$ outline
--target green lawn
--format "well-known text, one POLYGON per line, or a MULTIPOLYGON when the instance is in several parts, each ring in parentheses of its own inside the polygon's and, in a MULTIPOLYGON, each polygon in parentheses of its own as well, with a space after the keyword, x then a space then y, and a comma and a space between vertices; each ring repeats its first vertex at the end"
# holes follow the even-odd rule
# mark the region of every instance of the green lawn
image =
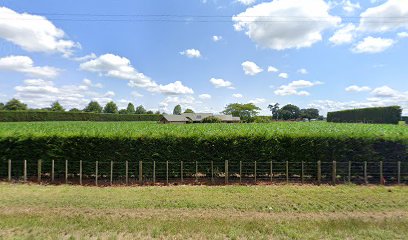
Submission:
POLYGON ((142 187, 108 187, 104 188, 73 186, 53 186, 0 184, 0 239, 149 239, 154 238, 189 239, 372 239, 403 239, 408 237, 408 187, 356 186, 310 186, 283 185, 271 186, 220 186, 216 187, 202 186, 142 187))

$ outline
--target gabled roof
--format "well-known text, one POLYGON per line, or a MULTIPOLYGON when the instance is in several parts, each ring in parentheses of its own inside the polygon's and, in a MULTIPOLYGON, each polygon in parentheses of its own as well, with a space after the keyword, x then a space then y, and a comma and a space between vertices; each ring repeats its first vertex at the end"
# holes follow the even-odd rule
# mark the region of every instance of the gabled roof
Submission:
POLYGON ((164 117, 167 121, 172 122, 187 122, 191 121, 186 117, 181 115, 163 115, 163 119, 164 117))
POLYGON ((181 117, 182 116, 184 116, 189 118, 193 121, 201 121, 205 118, 210 116, 214 116, 213 115, 212 113, 182 113, 181 117))

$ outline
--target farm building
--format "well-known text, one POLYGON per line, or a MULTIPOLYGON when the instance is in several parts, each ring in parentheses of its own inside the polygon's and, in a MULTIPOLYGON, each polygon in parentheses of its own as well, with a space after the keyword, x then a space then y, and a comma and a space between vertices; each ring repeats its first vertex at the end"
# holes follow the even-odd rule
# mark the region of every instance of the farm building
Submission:
POLYGON ((240 122, 240 118, 238 117, 234 117, 231 115, 215 115, 211 113, 183 113, 180 115, 163 115, 162 120, 161 118, 160 122, 166 124, 170 123, 177 124, 195 123, 199 123, 201 122, 206 118, 212 116, 219 118, 222 122, 227 123, 236 123, 240 122))

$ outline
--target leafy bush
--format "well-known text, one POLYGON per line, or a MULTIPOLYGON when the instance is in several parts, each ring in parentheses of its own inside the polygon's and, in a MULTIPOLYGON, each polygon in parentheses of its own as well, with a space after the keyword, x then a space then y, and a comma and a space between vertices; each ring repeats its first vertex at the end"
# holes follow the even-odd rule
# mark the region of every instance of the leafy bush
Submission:
POLYGON ((0 111, 0 122, 20 122, 43 121, 160 121, 161 115, 156 114, 146 115, 138 114, 140 115, 132 114, 106 114, 96 113, 74 112, 61 112, 39 111, 0 111))
POLYGON ((205 123, 222 123, 222 120, 221 119, 214 116, 211 116, 204 118, 202 122, 205 123))
POLYGON ((338 111, 336 112, 329 112, 327 116, 327 122, 344 122, 357 123, 355 122, 362 123, 381 123, 398 124, 401 118, 402 109, 398 106, 392 106, 388 107, 379 107, 358 109, 338 111))
POLYGON ((400 119, 403 121, 407 124, 408 124, 408 116, 404 116, 400 119))
POLYGON ((268 123, 273 121, 271 117, 272 116, 258 116, 254 117, 252 122, 259 123, 268 123))

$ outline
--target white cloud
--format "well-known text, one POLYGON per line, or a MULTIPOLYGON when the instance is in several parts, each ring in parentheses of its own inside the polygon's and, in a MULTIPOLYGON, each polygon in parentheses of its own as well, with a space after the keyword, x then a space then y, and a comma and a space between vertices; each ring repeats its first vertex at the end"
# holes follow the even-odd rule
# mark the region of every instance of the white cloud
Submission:
POLYGON ((236 93, 237 94, 233 94, 231 95, 235 98, 241 98, 244 96, 242 94, 236 93))
POLYGON ((381 37, 375 38, 370 36, 365 38, 361 41, 356 44, 352 49, 353 52, 358 53, 377 53, 385 51, 387 49, 392 46, 395 42, 395 41, 391 39, 379 38, 381 37))
POLYGON ((256 2, 256 0, 237 0, 238 2, 244 5, 248 5, 247 6, 252 4, 256 2))
POLYGON ((359 2, 353 3, 349 0, 345 0, 343 3, 343 10, 348 13, 352 13, 357 10, 360 9, 361 9, 360 3, 359 2))
POLYGON ((90 87, 103 88, 103 85, 101 83, 97 83, 95 84, 89 79, 85 78, 84 80, 83 78, 83 84, 86 86, 90 87))
POLYGON ((408 32, 401 32, 397 34, 399 38, 408 38, 408 32))
POLYGON ((408 0, 389 0, 380 5, 366 9, 364 12, 360 14, 360 19, 359 30, 363 31, 374 32, 383 32, 392 31, 400 28, 404 28, 408 29, 408 22, 404 19, 408 18, 408 0))
POLYGON ((269 72, 277 72, 280 71, 276 68, 272 66, 269 66, 267 70, 269 72))
POLYGON ((266 99, 262 98, 256 98, 254 99, 249 101, 249 103, 258 104, 265 103, 266 101, 266 99))
POLYGON ((132 91, 131 95, 136 98, 140 98, 144 96, 143 95, 136 91, 132 91))
POLYGON ((336 31, 329 39, 329 41, 333 43, 335 45, 340 45, 350 43, 354 40, 356 29, 355 25, 351 23, 349 23, 336 31))
POLYGON ((375 88, 371 93, 376 97, 398 97, 400 95, 399 91, 393 89, 388 86, 383 86, 381 87, 375 88))
POLYGON ((72 60, 80 62, 86 61, 97 58, 96 54, 95 53, 91 53, 81 57, 77 57, 71 58, 72 60))
POLYGON ((25 50, 31 52, 61 53, 66 56, 70 56, 75 48, 80 47, 79 43, 68 40, 66 40, 64 31, 58 28, 51 22, 42 16, 27 14, 29 13, 18 13, 6 7, 0 7, 0 37, 19 46, 25 50))
POLYGON ((241 67, 242 65, 244 71, 246 75, 250 75, 253 76, 263 71, 263 69, 259 67, 256 63, 250 61, 246 61, 241 64, 241 67))
POLYGON ((278 76, 281 78, 287 79, 289 76, 287 73, 280 73, 278 76))
POLYGON ((350 92, 359 92, 370 91, 371 89, 371 88, 367 86, 362 86, 352 85, 350 86, 346 88, 345 87, 345 91, 350 92))
POLYGON ((221 79, 211 78, 210 81, 216 88, 226 87, 227 88, 234 89, 233 85, 232 87, 232 82, 221 79))
POLYGON ((298 70, 298 73, 303 74, 308 74, 308 73, 307 69, 303 68, 302 68, 298 70))
POLYGON ((183 108, 186 108, 195 109, 194 105, 198 103, 193 96, 169 96, 164 99, 164 100, 160 102, 159 106, 161 110, 161 111, 168 112, 172 111, 174 109, 169 108, 170 105, 174 105, 174 106, 179 104, 183 106, 183 108))
POLYGON ((104 54, 95 59, 80 64, 80 69, 87 71, 99 73, 101 75, 125 80, 129 80, 128 86, 133 87, 137 87, 146 88, 148 91, 161 93, 169 95, 186 94, 192 94, 193 90, 190 88, 183 85, 182 82, 178 81, 166 85, 158 84, 149 77, 137 71, 131 64, 130 60, 124 57, 119 56, 111 54, 104 54))
POLYGON ((220 36, 214 35, 213 37, 212 35, 212 40, 215 42, 221 41, 223 38, 224 37, 220 36))
POLYGON ((180 52, 180 54, 188 57, 189 58, 200 58, 201 56, 201 54, 199 50, 195 49, 187 49, 187 50, 180 52))
POLYGON ((273 0, 275 1, 261 3, 252 7, 237 15, 231 18, 235 22, 234 27, 236 31, 241 31, 245 30, 248 37, 262 47, 278 50, 297 48, 309 47, 322 40, 322 32, 327 29, 334 27, 341 22, 341 18, 330 15, 329 10, 329 6, 324 0, 310 0, 306 1, 292 0, 273 0))
POLYGON ((211 99, 211 95, 209 94, 201 94, 200 93, 199 98, 204 100, 211 99))
POLYGON ((301 96, 309 96, 310 94, 309 92, 305 91, 299 91, 300 89, 307 88, 322 84, 322 82, 312 82, 304 80, 298 80, 292 82, 287 85, 283 85, 281 86, 276 90, 273 92, 277 95, 282 96, 296 95, 301 96))
POLYGON ((33 61, 30 57, 26 56, 8 56, 6 57, 0 58, 0 70, 9 71, 14 71, 24 73, 29 76, 34 77, 36 77, 53 78, 57 76, 60 70, 56 68, 52 67, 46 66, 41 67, 35 66, 33 61))

